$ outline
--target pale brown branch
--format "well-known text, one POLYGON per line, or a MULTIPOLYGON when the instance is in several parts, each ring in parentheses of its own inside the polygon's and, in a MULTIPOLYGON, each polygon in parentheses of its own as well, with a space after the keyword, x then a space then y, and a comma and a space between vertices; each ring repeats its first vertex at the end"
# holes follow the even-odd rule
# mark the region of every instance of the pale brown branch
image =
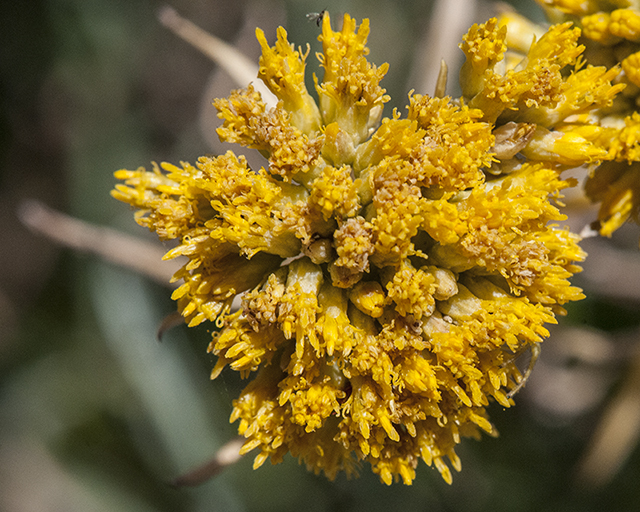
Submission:
POLYGON ((457 72, 463 55, 458 48, 458 44, 462 36, 473 22, 477 8, 477 0, 438 0, 433 7, 433 12, 424 37, 419 41, 414 64, 414 74, 410 83, 417 84, 416 91, 421 92, 436 90, 436 94, 442 94, 442 82, 437 81, 441 74, 441 61, 445 61, 451 71, 457 72))
POLYGON ((190 487, 199 485, 214 477, 227 467, 239 461, 242 456, 240 450, 244 443, 244 439, 240 437, 236 437, 222 446, 211 460, 204 464, 185 474, 178 477, 171 482, 170 485, 177 488, 184 487, 190 487))
POLYGON ((635 448, 640 438, 640 354, 634 360, 627 376, 620 390, 608 405, 601 418, 587 451, 578 466, 577 477, 578 484, 593 487, 601 487, 610 481, 617 473, 635 448))
POLYGON ((180 16, 175 9, 169 6, 163 6, 159 12, 158 17, 161 23, 179 37, 200 51, 226 71, 238 87, 246 87, 249 83, 253 83, 254 89, 261 93, 262 98, 269 107, 275 107, 278 101, 261 80, 257 80, 258 66, 233 46, 210 34, 190 21, 180 16))
POLYGON ((156 281, 165 286, 169 286, 170 277, 182 266, 177 260, 161 261, 166 250, 158 244, 145 241, 109 228, 93 225, 50 208, 38 201, 28 200, 21 204, 18 213, 21 222, 35 232, 45 236, 58 244, 75 250, 94 254, 109 262, 131 269, 156 281))

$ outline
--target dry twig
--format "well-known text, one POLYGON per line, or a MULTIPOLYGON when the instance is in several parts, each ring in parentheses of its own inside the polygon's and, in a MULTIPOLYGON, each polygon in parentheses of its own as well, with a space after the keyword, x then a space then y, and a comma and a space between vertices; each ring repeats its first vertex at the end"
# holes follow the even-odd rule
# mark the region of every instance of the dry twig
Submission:
POLYGON ((21 222, 35 232, 43 235, 61 245, 78 251, 95 254, 107 261, 133 270, 154 280, 164 286, 168 285, 172 275, 182 266, 178 260, 161 261, 166 249, 156 243, 149 242, 119 232, 109 228, 94 225, 54 210, 36 200, 28 200, 21 204, 18 213, 21 222))

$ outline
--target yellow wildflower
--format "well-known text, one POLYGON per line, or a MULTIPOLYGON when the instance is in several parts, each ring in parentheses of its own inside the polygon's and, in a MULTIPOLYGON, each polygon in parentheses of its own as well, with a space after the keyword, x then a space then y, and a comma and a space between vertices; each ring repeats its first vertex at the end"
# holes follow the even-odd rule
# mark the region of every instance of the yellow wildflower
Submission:
POLYGON ((281 27, 272 48, 261 31, 256 32, 263 50, 259 76, 280 101, 269 109, 251 86, 214 102, 224 123, 218 132, 221 139, 257 149, 265 156, 265 168, 254 170, 233 153, 200 159, 195 166, 162 164, 151 171, 118 171, 115 197, 140 209, 135 219, 165 239, 180 241, 165 257, 187 256, 188 261, 175 277, 185 282, 172 295, 190 326, 207 320, 218 325, 208 350, 219 358, 211 376, 216 378, 226 366, 254 378, 235 401, 231 417, 246 440, 242 452, 257 450, 254 466, 281 461, 287 452, 332 479, 340 470, 353 475, 365 460, 387 485, 398 479, 410 485, 420 459, 433 466, 451 483, 450 465, 459 472, 462 464, 454 450, 463 437, 478 437, 482 431, 496 435, 485 409, 493 399, 506 408, 514 403, 509 394, 523 379, 514 363, 517 355, 541 342, 565 303, 583 297, 568 281, 583 258, 576 236, 554 224, 565 218, 552 202, 571 182, 560 179, 558 170, 607 156, 584 125, 564 125, 567 116, 582 114, 610 101, 616 91, 605 72, 595 71, 600 85, 584 84, 564 72, 581 53, 576 31, 565 24, 553 28, 531 46, 520 68, 499 70, 507 34, 494 20, 471 29, 462 46, 470 61, 461 74, 466 97, 459 100, 410 93, 408 114, 382 119, 383 104, 389 99, 380 83, 388 66, 377 67, 366 60, 369 25, 345 15, 341 31, 333 32, 328 13, 322 19, 322 82, 315 78, 318 104, 313 101, 304 83, 305 54, 289 44, 281 27), (240 295, 242 307, 232 312, 231 302, 240 295))
MULTIPOLYGON (((587 69, 593 65, 593 69, 610 68, 606 73, 600 72, 600 79, 594 73, 579 78, 586 84, 600 81, 602 85, 591 90, 602 97, 600 110, 590 112, 587 122, 599 128, 599 132, 588 140, 609 154, 604 158, 597 156, 598 160, 607 160, 601 166, 593 168, 586 183, 586 193, 595 202, 601 203, 596 226, 602 235, 609 236, 630 218, 640 223, 640 166, 640 137, 638 111, 640 96, 640 7, 637 2, 596 0, 582 1, 552 0, 538 0, 553 22, 570 20, 583 30, 580 43, 586 47, 584 56, 587 69), (612 90, 605 85, 612 80, 618 84, 614 87, 627 87, 613 102, 612 90)), ((525 24, 518 16, 511 13, 502 20, 508 27, 515 22, 514 28, 522 28, 525 24)), ((517 52, 522 52, 521 48, 507 41, 507 45, 517 52)), ((582 69, 576 76, 587 71, 582 69)), ((581 131, 573 125, 574 130, 581 131)))

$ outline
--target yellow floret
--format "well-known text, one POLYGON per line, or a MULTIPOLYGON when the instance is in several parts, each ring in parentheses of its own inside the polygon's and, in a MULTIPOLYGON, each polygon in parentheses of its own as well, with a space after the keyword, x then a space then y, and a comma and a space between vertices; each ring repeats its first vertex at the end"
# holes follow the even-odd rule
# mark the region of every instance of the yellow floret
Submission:
POLYGON ((294 175, 298 181, 308 181, 316 177, 314 173, 310 173, 317 164, 324 138, 318 132, 309 136, 292 124, 289 112, 280 104, 275 108, 267 111, 258 93, 250 86, 245 90, 233 91, 229 99, 219 99, 213 102, 219 112, 217 116, 224 120, 222 127, 218 128, 217 132, 221 140, 238 143, 248 147, 264 151, 269 159, 269 172, 280 175, 288 182, 294 175))
POLYGON ((622 61, 621 65, 624 72, 629 81, 635 85, 640 87, 640 52, 636 52, 627 57, 622 61))
POLYGON ((600 224, 599 231, 604 236, 610 236, 626 222, 631 217, 638 218, 640 211, 640 164, 634 161, 631 165, 621 162, 612 162, 597 169, 589 178, 586 185, 586 191, 592 200, 601 202, 598 218, 600 224))
POLYGON ((622 128, 615 131, 615 134, 609 143, 609 157, 619 161, 626 161, 629 163, 640 161, 640 113, 635 112, 631 116, 624 117, 624 124, 622 128))
POLYGON ((493 18, 484 24, 474 24, 463 38, 463 42, 459 45, 465 54, 466 60, 460 72, 460 81, 463 87, 463 95, 471 97, 478 93, 482 88, 486 71, 491 70, 503 59, 506 48, 505 39, 507 32, 507 26, 498 26, 497 18, 493 18))
POLYGON ((550 107, 542 107, 524 112, 518 116, 518 120, 526 122, 534 122, 547 127, 554 127, 570 116, 581 115, 593 110, 610 107, 614 99, 619 92, 625 89, 625 84, 619 83, 613 84, 619 74, 619 68, 615 67, 608 69, 603 66, 588 66, 573 73, 566 78, 563 93, 557 105, 550 107))
POLYGON ((608 28, 612 35, 634 42, 640 42, 640 12, 633 9, 619 9, 611 12, 611 16, 608 28))
POLYGON ((578 134, 573 132, 551 131, 538 127, 536 131, 526 147, 521 151, 523 155, 532 160, 555 162, 570 166, 577 166, 599 160, 604 159, 607 155, 607 151, 597 146, 578 134))
POLYGON ((333 244, 337 257, 329 266, 329 271, 335 286, 346 287, 353 285, 360 280, 365 272, 369 272, 370 265, 369 258, 374 253, 373 234, 373 225, 360 216, 348 219, 335 231, 333 238, 333 244))
POLYGON ((433 313, 435 306, 435 301, 433 297, 436 288, 435 279, 433 275, 420 269, 414 268, 408 261, 404 261, 391 277, 386 285, 389 300, 393 302, 396 310, 400 315, 405 316, 409 314, 413 315, 416 319, 420 319, 424 316, 429 316, 433 313))
POLYGON ((352 287, 349 292, 349 298, 354 305, 361 311, 374 318, 378 318, 382 315, 386 297, 381 285, 375 281, 361 281, 352 287))
POLYGON ((311 184, 310 202, 320 208, 325 221, 334 216, 341 219, 354 216, 359 208, 359 203, 356 186, 351 176, 352 172, 351 167, 345 165, 338 168, 331 166, 326 166, 323 170, 322 174, 311 184))
POLYGON ((277 32, 277 42, 273 48, 268 45, 264 32, 260 28, 256 29, 256 36, 262 48, 262 54, 258 76, 283 103, 285 110, 291 113, 291 121, 294 126, 306 134, 319 130, 321 122, 319 110, 315 102, 306 89, 304 79, 305 61, 310 49, 305 53, 295 50, 292 44, 288 43, 286 30, 280 26, 277 32))
POLYGON ((580 20, 583 28, 583 36, 604 45, 611 45, 620 41, 620 37, 614 35, 610 30, 611 16, 605 12, 600 12, 587 16, 585 16, 580 20))
POLYGON ((380 120, 383 105, 390 99, 379 85, 388 68, 387 64, 377 67, 367 62, 366 56, 369 52, 366 43, 369 31, 369 21, 364 19, 356 33, 356 21, 345 13, 341 32, 331 31, 330 17, 326 12, 323 18, 322 33, 319 39, 323 45, 323 54, 317 55, 324 70, 323 82, 316 85, 320 102, 320 109, 325 125, 335 122, 352 137, 354 145, 364 141, 380 120))

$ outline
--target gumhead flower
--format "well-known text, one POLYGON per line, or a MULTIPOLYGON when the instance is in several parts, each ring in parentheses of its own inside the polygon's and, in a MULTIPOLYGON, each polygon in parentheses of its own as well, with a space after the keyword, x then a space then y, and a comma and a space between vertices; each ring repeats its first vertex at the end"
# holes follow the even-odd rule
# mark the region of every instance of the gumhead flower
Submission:
POLYGON ((584 86, 558 73, 579 55, 575 33, 563 25, 533 46, 521 70, 502 75, 492 69, 502 59, 504 31, 494 21, 471 30, 463 44, 469 63, 463 71, 463 89, 468 101, 410 93, 406 117, 395 111, 383 120, 383 106, 389 99, 380 83, 388 68, 367 62, 368 19, 359 25, 345 14, 341 31, 333 32, 328 13, 322 19, 322 81, 315 77, 316 102, 303 82, 307 53, 293 47, 280 27, 274 47, 256 30, 262 50, 259 77, 280 100, 270 109, 251 85, 214 102, 224 125, 217 131, 222 140, 256 149, 266 158, 263 169, 250 169, 245 158, 232 153, 199 159, 196 165, 163 163, 152 170, 118 171, 115 197, 140 209, 135 219, 164 239, 180 242, 164 258, 186 256, 187 262, 174 278, 184 283, 172 294, 189 326, 212 321, 217 327, 208 350, 217 356, 213 379, 227 367, 253 378, 234 402, 232 416, 246 440, 242 452, 257 450, 254 468, 269 458, 276 464, 288 453, 333 479, 340 470, 353 475, 365 460, 387 485, 398 478, 410 485, 419 459, 435 466, 449 484, 452 478, 448 463, 459 471, 462 465, 454 450, 463 437, 497 434, 485 410, 492 400, 507 408, 522 378, 515 357, 540 343, 565 303, 583 297, 568 281, 583 256, 575 235, 555 224, 565 218, 552 202, 571 183, 559 177, 563 165, 593 161, 602 152, 579 134, 553 130, 564 114, 590 111, 584 102, 564 104, 556 92, 584 86), (237 296, 242 303, 237 310, 231 305, 237 296))
MULTIPOLYGON (((585 186, 586 194, 591 200, 601 204, 595 228, 603 235, 609 236, 630 219, 640 222, 640 118, 638 111, 640 96, 640 2, 628 0, 614 2, 597 0, 584 1, 566 0, 537 0, 545 9, 550 20, 554 22, 565 21, 571 22, 582 29, 580 41, 585 48, 584 59, 588 65, 604 67, 616 72, 615 82, 626 89, 611 104, 588 116, 588 122, 594 127, 598 127, 592 140, 608 153, 602 165, 592 170, 585 186)), ((526 39, 525 34, 539 33, 542 29, 533 25, 517 15, 509 14, 502 20, 511 27, 518 26, 520 37, 526 39)), ((512 40, 513 47, 517 51, 518 44, 512 40)))

